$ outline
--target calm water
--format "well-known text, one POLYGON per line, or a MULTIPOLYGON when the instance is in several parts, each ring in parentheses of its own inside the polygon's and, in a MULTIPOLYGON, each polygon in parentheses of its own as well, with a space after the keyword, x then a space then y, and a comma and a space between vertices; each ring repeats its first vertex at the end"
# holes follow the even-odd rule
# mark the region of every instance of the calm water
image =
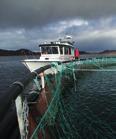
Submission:
MULTIPOLYGON (((68 115, 71 120, 72 126, 73 124, 80 136, 79 138, 86 139, 116 139, 116 73, 115 71, 111 72, 101 72, 98 71, 94 72, 86 72, 77 76, 78 80, 76 83, 76 88, 74 87, 66 91, 70 92, 65 95, 67 103, 67 111, 69 108, 69 113, 68 115)), ((15 81, 20 79, 30 72, 25 68, 25 66, 19 61, 25 58, 23 57, 0 57, 0 95, 2 98, 2 95, 8 87, 9 85, 15 81)), ((116 69, 116 65, 112 67, 108 67, 111 68, 116 69)), ((76 139, 75 135, 73 139, 76 139)))
MULTIPOLYGON (((116 139, 116 73, 115 71, 111 72, 101 72, 98 71, 94 72, 86 72, 81 75, 81 74, 76 78, 78 78, 78 82, 76 82, 76 90, 73 88, 66 91, 66 92, 70 92, 70 95, 66 95, 65 97, 67 98, 66 101, 67 106, 66 104, 67 113, 68 111, 67 118, 71 119, 71 124, 74 125, 76 133, 80 134, 79 135, 78 138, 81 139, 116 139)), ((116 69, 116 65, 112 67, 107 67, 109 68, 116 69)), ((76 136, 74 132, 73 135, 74 139, 76 139, 76 136)))
POLYGON ((9 56, 7 57, 0 57, 0 94, 1 96, 3 92, 4 94, 6 90, 14 81, 21 79, 24 75, 25 77, 25 74, 29 73, 29 72, 21 62, 22 59, 23 61, 24 57, 18 57, 12 56, 14 57, 9 56))

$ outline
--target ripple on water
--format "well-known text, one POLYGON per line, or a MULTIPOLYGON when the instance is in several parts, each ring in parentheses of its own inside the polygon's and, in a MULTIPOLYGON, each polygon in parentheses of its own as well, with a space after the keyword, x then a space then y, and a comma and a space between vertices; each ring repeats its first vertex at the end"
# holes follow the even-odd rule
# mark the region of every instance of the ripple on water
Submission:
MULTIPOLYGON (((116 72, 110 72, 112 71, 106 72, 99 72, 95 71, 97 72, 92 72, 85 74, 79 78, 78 82, 76 84, 76 92, 74 91, 75 89, 73 88, 71 89, 69 94, 66 94, 70 96, 71 97, 67 97, 68 108, 67 106, 66 108, 68 112, 69 110, 70 115, 69 116, 71 120, 71 122, 75 127, 80 136, 80 138, 85 139, 104 139, 109 138, 107 139, 112 139, 116 138, 116 124, 115 120, 116 116, 116 96, 115 98, 116 92, 116 72)), ((73 134, 74 138, 76 138, 75 134, 74 136, 73 134)), ((116 67, 112 67, 112 68, 116 68, 116 67)))

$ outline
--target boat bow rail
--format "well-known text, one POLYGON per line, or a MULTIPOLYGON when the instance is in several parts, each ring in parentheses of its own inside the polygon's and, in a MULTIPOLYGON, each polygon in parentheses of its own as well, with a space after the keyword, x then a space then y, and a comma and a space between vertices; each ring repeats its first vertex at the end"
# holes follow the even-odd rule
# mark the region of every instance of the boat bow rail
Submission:
POLYGON ((13 100, 15 100, 19 94, 20 95, 23 91, 23 90, 29 82, 33 79, 39 74, 50 68, 51 68, 52 65, 47 65, 45 66, 40 68, 32 72, 26 77, 23 79, 19 81, 14 82, 9 88, 8 90, 1 99, 0 104, 1 108, 0 106, 0 114, 1 112, 0 117, 0 121, 2 121, 4 117, 8 110, 8 109, 11 105, 13 100))
MULTIPOLYGON (((8 128, 9 124, 9 120, 10 121, 12 125, 13 122, 15 122, 15 126, 16 124, 16 119, 13 121, 12 120, 13 116, 16 115, 16 110, 14 109, 12 114, 11 114, 12 116, 9 115, 9 110, 10 112, 11 107, 16 100, 18 96, 23 95, 24 91, 26 87, 29 83, 39 75, 48 69, 53 68, 51 67, 56 67, 57 69, 57 65, 61 65, 62 63, 66 64, 64 63, 68 63, 71 61, 67 61, 63 62, 53 63, 49 65, 47 65, 36 70, 32 72, 22 79, 13 83, 8 89, 8 90, 2 97, 1 99, 0 97, 0 123, 1 121, 0 128, 0 136, 4 134, 5 136, 4 131, 5 131, 9 133, 10 135, 10 129, 8 128)), ((8 134, 7 138, 9 136, 8 134)), ((14 117, 16 118, 16 116, 14 117)), ((44 86, 43 87, 44 89, 44 86)))

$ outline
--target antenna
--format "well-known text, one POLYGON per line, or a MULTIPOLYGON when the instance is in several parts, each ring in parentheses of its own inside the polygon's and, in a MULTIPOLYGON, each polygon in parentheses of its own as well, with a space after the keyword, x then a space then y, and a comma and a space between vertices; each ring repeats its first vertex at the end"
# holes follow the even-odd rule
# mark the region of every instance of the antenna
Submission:
POLYGON ((66 35, 66 39, 72 39, 72 37, 68 35, 66 35))

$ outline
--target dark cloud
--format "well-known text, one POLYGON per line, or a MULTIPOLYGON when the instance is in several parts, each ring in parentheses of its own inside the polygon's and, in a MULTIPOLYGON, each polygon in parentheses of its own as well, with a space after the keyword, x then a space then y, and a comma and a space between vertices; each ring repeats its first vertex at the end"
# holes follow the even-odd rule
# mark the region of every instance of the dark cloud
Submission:
POLYGON ((19 48, 31 48, 38 43, 48 40, 53 40, 63 36, 63 38, 65 34, 70 34, 76 40, 78 45, 81 50, 99 50, 111 48, 109 49, 115 49, 116 43, 116 5, 116 0, 0 0, 0 48, 18 49, 19 48))
POLYGON ((30 27, 41 26, 47 24, 47 23, 63 19, 67 18, 80 17, 86 19, 88 19, 108 16, 116 14, 116 0, 0 0, 0 27, 7 27, 11 26, 12 27, 16 26, 23 27, 30 27))
POLYGON ((116 42, 114 43, 113 44, 113 39, 111 37, 107 37, 101 38, 100 37, 96 39, 91 39, 79 41, 79 42, 74 45, 80 49, 78 50, 85 51, 96 51, 111 50, 116 50, 116 42))

